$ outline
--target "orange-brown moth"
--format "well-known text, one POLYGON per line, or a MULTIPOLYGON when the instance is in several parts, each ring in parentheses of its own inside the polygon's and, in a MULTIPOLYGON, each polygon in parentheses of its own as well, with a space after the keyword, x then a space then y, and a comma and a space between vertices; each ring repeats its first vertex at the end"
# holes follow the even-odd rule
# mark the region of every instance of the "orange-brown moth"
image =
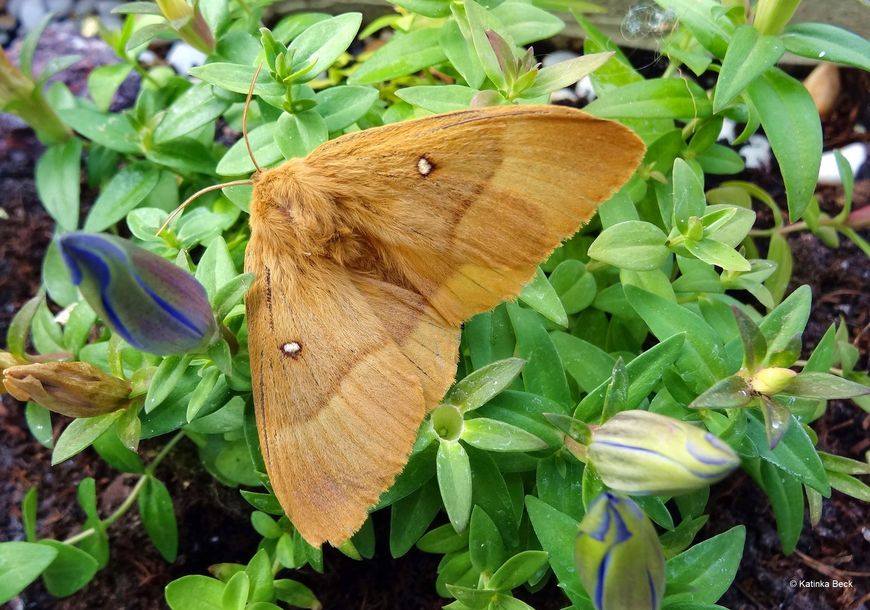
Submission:
POLYGON ((615 193, 635 171, 645 150, 641 141, 626 127, 565 107, 523 105, 464 110, 348 134, 319 146, 310 155, 254 175, 250 222, 252 235, 245 256, 245 270, 257 274, 246 300, 254 400, 261 447, 274 492, 297 530, 312 545, 343 543, 363 524, 369 510, 402 470, 422 421, 454 381, 461 323, 469 317, 516 296, 543 259, 593 215, 598 205, 615 193))

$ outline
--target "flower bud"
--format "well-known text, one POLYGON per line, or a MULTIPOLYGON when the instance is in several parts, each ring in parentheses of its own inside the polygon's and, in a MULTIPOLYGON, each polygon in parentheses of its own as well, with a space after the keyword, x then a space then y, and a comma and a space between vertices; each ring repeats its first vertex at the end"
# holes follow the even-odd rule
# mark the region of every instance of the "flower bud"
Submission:
POLYGON ((760 370, 753 375, 751 381, 751 385, 753 390, 758 393, 770 396, 778 393, 785 389, 797 374, 796 372, 787 368, 775 367, 771 367, 760 370))
MULTIPOLYGON (((24 364, 26 362, 21 361, 12 354, 4 351, 0 351, 0 373, 6 369, 20 364, 24 364)), ((3 382, 2 376, 0 376, 0 394, 6 393, 5 386, 3 382)))
POLYGON ((730 447, 711 433, 680 420, 640 410, 631 410, 618 413, 593 431, 587 459, 595 468, 606 485, 614 490, 634 495, 671 495, 689 492, 720 480, 740 464, 739 458, 730 447))
POLYGON ((89 304, 108 325, 131 345, 143 351, 164 355, 194 351, 207 345, 216 334, 216 323, 204 288, 195 278, 172 263, 123 239, 106 235, 75 232, 61 236, 59 240, 60 248, 73 280, 89 304))
POLYGON ((659 610, 665 587, 665 560, 661 546, 653 526, 641 509, 630 499, 611 492, 604 492, 595 499, 581 522, 575 545, 575 557, 578 573, 597 610, 659 610))
POLYGON ((215 43, 214 37, 208 25, 197 4, 191 5, 185 0, 157 0, 157 4, 163 14, 184 41, 204 53, 208 54, 214 51, 215 43))
POLYGON ((3 383, 7 392, 15 398, 22 401, 32 401, 54 412, 71 417, 90 417, 114 411, 128 406, 131 387, 129 382, 107 374, 95 366, 84 362, 49 362, 18 365, 7 368, 3 371, 3 383))

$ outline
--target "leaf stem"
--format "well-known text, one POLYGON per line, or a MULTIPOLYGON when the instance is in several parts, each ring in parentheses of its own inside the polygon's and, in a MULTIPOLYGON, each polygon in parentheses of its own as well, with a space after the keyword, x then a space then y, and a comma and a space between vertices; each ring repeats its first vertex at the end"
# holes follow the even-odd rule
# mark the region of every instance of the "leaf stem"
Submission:
MULTIPOLYGON (((158 453, 136 482, 130 493, 114 512, 100 522, 103 528, 108 528, 124 516, 135 503, 147 480, 151 476, 162 461, 185 435, 184 431, 178 431, 158 453)), ((64 540, 64 544, 73 545, 97 533, 97 528, 88 528, 64 540)))

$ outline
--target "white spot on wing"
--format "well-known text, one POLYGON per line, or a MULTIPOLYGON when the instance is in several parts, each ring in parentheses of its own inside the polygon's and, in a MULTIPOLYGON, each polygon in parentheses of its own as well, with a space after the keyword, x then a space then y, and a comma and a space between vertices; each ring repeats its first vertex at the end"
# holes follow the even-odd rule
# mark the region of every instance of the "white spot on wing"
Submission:
POLYGON ((433 167, 431 162, 425 157, 420 157, 417 164, 417 168, 419 172, 422 176, 427 176, 432 171, 433 167))
POLYGON ((296 342, 289 342, 282 345, 282 350, 286 355, 293 356, 297 354, 301 351, 301 346, 296 342))

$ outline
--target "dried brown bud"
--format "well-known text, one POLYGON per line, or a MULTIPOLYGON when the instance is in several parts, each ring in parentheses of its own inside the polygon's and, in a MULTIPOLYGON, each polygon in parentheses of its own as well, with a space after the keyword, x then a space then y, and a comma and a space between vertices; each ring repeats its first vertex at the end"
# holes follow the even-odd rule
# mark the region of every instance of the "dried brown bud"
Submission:
POLYGON ((90 417, 107 413, 123 408, 128 404, 131 387, 128 381, 109 375, 93 365, 82 362, 50 362, 18 365, 7 368, 3 371, 3 383, 7 392, 18 400, 35 402, 54 412, 71 417, 90 417))

